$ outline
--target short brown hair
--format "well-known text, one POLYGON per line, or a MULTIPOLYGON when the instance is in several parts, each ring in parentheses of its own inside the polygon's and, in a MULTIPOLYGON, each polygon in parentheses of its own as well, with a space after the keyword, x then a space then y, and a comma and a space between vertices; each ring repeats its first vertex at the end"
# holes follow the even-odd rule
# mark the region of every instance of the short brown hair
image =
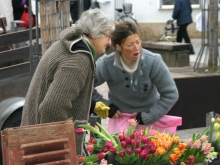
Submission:
POLYGON ((112 39, 111 37, 112 42, 112 46, 116 47, 116 44, 120 45, 124 42, 127 37, 133 34, 138 34, 139 36, 139 33, 137 25, 135 23, 128 21, 122 21, 124 22, 119 22, 119 23, 115 25, 115 29, 112 33, 112 39))

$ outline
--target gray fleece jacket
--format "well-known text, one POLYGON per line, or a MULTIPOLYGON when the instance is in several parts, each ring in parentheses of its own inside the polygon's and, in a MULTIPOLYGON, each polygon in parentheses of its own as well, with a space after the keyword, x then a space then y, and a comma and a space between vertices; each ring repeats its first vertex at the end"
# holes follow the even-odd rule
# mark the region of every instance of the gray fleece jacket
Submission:
POLYGON ((137 69, 132 76, 124 69, 120 61, 120 56, 118 51, 114 52, 109 55, 105 55, 99 58, 96 62, 96 71, 98 75, 98 79, 94 86, 102 85, 106 81, 109 88, 108 96, 109 100, 105 100, 95 89, 93 97, 96 101, 103 101, 108 105, 113 104, 118 107, 121 112, 126 113, 140 112, 142 121, 145 125, 149 125, 158 120, 168 112, 178 99, 178 91, 174 81, 170 73, 168 68, 164 62, 159 54, 156 54, 142 48, 139 64, 137 69))

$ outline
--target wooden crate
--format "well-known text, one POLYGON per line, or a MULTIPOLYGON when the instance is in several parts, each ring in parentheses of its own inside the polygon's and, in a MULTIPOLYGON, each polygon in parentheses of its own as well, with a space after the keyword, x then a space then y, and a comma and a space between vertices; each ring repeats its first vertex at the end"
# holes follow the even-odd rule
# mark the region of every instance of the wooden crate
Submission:
POLYGON ((34 165, 32 164, 39 165, 78 165, 78 161, 76 153, 76 146, 74 126, 72 119, 67 121, 41 124, 10 128, 4 129, 6 130, 1 131, 1 137, 3 156, 3 164, 6 165, 34 165))

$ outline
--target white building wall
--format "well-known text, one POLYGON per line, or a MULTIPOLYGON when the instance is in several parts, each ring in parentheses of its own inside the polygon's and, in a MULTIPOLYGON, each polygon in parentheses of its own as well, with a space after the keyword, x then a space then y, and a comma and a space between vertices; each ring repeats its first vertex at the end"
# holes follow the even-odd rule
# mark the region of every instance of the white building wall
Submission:
MULTIPOLYGON (((132 3, 133 5, 133 13, 137 19, 138 22, 141 23, 158 23, 156 22, 162 23, 167 21, 172 15, 173 8, 164 9, 160 9, 160 0, 124 0, 125 3, 132 3)), ((101 9, 113 19, 115 19, 115 0, 98 0, 101 2, 100 5, 101 9), (111 3, 103 3, 107 1, 111 3)), ((193 8, 193 14, 192 12, 193 21, 195 21, 195 18, 197 14, 201 12, 201 9, 197 8, 193 8)))

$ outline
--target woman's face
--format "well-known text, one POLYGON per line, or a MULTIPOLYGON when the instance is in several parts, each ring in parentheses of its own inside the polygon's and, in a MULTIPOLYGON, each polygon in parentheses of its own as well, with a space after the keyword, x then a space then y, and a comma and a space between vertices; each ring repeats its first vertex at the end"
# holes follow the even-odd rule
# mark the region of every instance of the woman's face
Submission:
POLYGON ((103 37, 101 37, 93 39, 92 43, 91 41, 93 47, 94 47, 95 50, 97 55, 101 55, 105 53, 106 49, 107 46, 111 45, 111 35, 106 33, 103 37))
POLYGON ((141 45, 142 47, 140 38, 138 34, 133 34, 129 36, 128 36, 122 44, 120 47, 118 44, 118 50, 121 52, 122 58, 126 60, 127 61, 135 61, 133 62, 137 61, 140 55, 141 45))

